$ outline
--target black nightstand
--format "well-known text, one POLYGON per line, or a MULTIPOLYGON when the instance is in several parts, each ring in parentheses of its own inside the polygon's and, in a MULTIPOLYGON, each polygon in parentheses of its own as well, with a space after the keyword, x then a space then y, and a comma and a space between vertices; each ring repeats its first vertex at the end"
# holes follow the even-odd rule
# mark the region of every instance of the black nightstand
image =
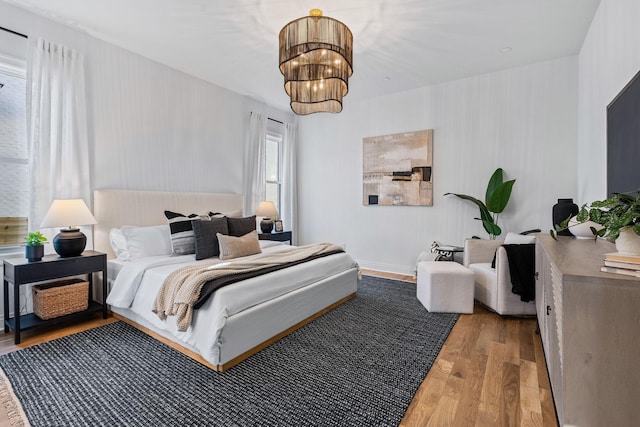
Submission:
POLYGON ((102 311, 103 318, 107 318, 108 314, 106 301, 107 289, 107 257, 104 253, 93 251, 85 251, 81 256, 62 258, 55 254, 46 256, 39 262, 28 262, 26 258, 10 258, 4 260, 4 329, 6 334, 10 330, 15 330, 15 344, 19 344, 21 330, 83 318, 88 314, 102 311), (88 274, 89 290, 88 294, 89 304, 87 310, 48 320, 42 320, 32 313, 20 315, 20 286, 31 283, 68 277, 83 274, 88 274), (93 302, 92 297, 93 273, 102 271, 102 303, 93 302), (13 300, 14 310, 14 318, 9 317, 9 283, 13 284, 14 296, 13 300))
POLYGON ((259 240, 267 240, 283 242, 288 240, 291 245, 292 241, 292 231, 282 231, 284 232, 261 233, 258 234, 259 240))

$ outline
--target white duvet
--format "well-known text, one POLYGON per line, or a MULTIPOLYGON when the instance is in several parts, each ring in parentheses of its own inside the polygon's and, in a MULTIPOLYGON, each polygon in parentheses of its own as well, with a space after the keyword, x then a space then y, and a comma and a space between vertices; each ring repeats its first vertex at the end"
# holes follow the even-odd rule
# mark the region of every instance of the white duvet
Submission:
MULTIPOLYGON (((339 253, 307 262, 288 268, 226 286, 216 291, 200 309, 195 310, 191 326, 185 332, 179 332, 174 316, 162 321, 151 309, 157 293, 166 277, 174 270, 185 266, 198 264, 209 265, 213 262, 223 262, 210 259, 195 262, 194 255, 148 257, 126 262, 120 267, 107 300, 108 305, 129 310, 159 329, 168 332, 179 340, 195 348, 207 360, 216 360, 222 344, 219 339, 227 318, 251 307, 344 271, 358 267, 355 262, 347 253, 339 253)), ((278 245, 264 248, 263 252, 279 251, 289 246, 278 245)))

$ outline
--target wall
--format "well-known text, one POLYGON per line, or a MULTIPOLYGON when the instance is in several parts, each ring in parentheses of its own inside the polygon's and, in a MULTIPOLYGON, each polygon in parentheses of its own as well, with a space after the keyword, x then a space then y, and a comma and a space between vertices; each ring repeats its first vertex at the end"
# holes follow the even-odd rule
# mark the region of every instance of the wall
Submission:
POLYGON ((578 162, 578 194, 581 204, 606 197, 606 107, 620 91, 640 69, 640 2, 636 0, 602 0, 594 18, 579 55, 579 139, 578 162))
POLYGON ((179 191, 215 191, 241 193, 244 134, 247 101, 245 97, 170 68, 95 38, 83 32, 43 18, 0 1, 0 26, 28 35, 32 43, 38 36, 76 49, 85 55, 88 124, 93 188, 110 188, 179 191))
POLYGON ((534 228, 548 230, 551 226, 551 207, 560 197, 576 197, 577 97, 577 56, 497 72, 357 103, 345 98, 343 112, 338 115, 320 114, 304 117, 299 122, 300 135, 299 172, 301 242, 326 241, 346 243, 347 249, 363 267, 412 275, 418 253, 437 241, 446 244, 462 245, 465 238, 475 235, 487 237, 479 221, 472 220, 479 215, 475 205, 443 194, 447 192, 463 193, 483 199, 489 177, 498 166, 504 168, 507 179, 517 178, 510 204, 500 218, 499 223, 507 231, 522 231, 534 228), (362 206, 362 137, 434 128, 434 164, 433 169, 434 201, 432 207, 396 207, 362 206))

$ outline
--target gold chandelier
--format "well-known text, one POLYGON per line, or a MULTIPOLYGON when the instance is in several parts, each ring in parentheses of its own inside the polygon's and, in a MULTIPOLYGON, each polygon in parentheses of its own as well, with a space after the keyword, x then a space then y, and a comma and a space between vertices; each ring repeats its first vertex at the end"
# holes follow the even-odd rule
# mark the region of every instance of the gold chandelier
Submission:
POLYGON ((348 92, 348 79, 352 74, 353 37, 349 28, 338 20, 322 16, 322 10, 312 9, 309 16, 303 17, 290 22, 283 27, 279 35, 279 58, 280 70, 284 77, 284 87, 291 100, 290 105, 294 113, 304 115, 319 112, 339 113, 342 109, 342 99, 348 92))

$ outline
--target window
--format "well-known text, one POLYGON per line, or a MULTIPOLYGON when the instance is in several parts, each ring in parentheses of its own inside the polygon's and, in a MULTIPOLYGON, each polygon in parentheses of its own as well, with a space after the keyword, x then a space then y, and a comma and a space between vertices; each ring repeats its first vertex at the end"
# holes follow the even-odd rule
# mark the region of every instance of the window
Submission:
POLYGON ((281 212, 281 183, 282 175, 281 171, 282 161, 282 135, 268 130, 266 139, 265 158, 265 200, 269 201, 273 201, 279 213, 281 212))
POLYGON ((23 61, 4 54, 0 50, 0 224, 0 252, 13 252, 17 246, 23 244, 28 228, 27 220, 28 214, 29 175, 28 166, 28 153, 26 129, 26 95, 25 66, 23 61))

